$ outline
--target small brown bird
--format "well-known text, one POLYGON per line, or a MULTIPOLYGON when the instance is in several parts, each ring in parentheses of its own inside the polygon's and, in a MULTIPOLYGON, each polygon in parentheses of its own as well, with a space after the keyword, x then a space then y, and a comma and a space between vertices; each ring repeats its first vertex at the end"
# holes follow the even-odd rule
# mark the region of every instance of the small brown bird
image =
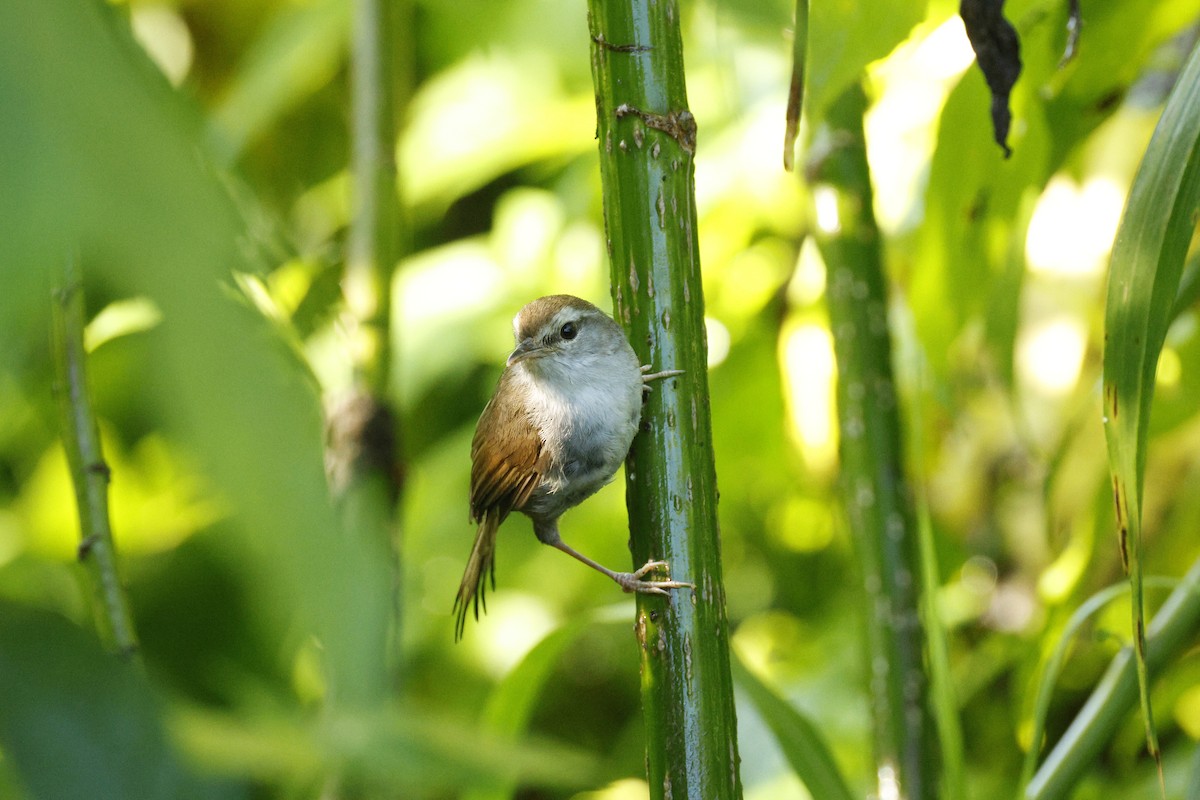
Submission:
POLYGON ((651 380, 683 374, 675 369, 647 375, 618 325, 598 307, 571 295, 552 295, 532 301, 515 316, 513 324, 516 342, 493 396, 480 417, 472 444, 470 511, 478 529, 455 602, 456 639, 461 638, 469 607, 478 620, 480 604, 486 607, 484 577, 489 575, 494 590, 494 553, 497 529, 511 511, 520 511, 532 519, 536 537, 613 579, 627 592, 668 594, 667 588, 692 588, 693 584, 671 580, 643 580, 647 574, 668 564, 653 559, 633 573, 615 572, 582 555, 560 539, 557 518, 610 482, 627 454, 639 425, 644 391, 651 380))

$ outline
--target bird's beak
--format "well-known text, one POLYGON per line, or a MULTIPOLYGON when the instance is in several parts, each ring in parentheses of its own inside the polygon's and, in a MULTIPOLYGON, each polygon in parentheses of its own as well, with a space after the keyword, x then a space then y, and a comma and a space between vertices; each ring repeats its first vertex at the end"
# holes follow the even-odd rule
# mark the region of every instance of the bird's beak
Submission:
POLYGON ((541 345, 533 338, 527 338, 521 342, 509 356, 507 360, 506 365, 510 367, 516 363, 528 357, 534 356, 541 349, 541 345))

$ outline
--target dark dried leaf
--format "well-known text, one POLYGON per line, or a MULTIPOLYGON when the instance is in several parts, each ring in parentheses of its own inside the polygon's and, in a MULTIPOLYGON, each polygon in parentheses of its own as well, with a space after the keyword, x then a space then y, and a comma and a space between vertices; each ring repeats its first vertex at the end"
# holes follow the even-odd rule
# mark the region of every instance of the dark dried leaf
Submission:
POLYGON ((1067 41, 1058 67, 1065 67, 1076 55, 1082 22, 1081 10, 1079 0, 1069 0, 1067 27, 1067 41))
POLYGON ((1004 150, 1006 158, 1012 154, 1007 141, 1011 118, 1008 102, 1011 90, 1021 71, 1019 38, 1014 28, 1002 15, 1003 0, 961 0, 960 13, 969 39, 992 95, 992 117, 995 139, 1004 150))

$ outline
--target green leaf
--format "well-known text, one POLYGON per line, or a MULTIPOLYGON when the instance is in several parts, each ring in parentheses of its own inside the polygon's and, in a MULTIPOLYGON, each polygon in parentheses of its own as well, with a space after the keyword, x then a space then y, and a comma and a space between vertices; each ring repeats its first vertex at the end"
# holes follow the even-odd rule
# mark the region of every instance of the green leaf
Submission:
MULTIPOLYGON (((1041 750, 1053 692, 1069 649, 1082 625, 1115 599, 1129 590, 1128 584, 1120 584, 1107 587, 1088 598, 1069 618, 1054 648, 1041 673, 1032 715, 1031 743, 1023 764, 1021 786, 1027 786, 1034 773, 1041 750)), ((1179 581, 1150 578, 1146 582, 1156 586, 1175 586, 1179 581)))
POLYGON ((854 796, 838 768, 829 748, 816 725, 758 677, 735 656, 731 660, 731 667, 736 684, 745 691, 761 717, 774 735, 785 757, 812 797, 824 800, 851 800, 854 796))
POLYGON ((857 2, 850 0, 811 3, 808 19, 808 68, 805 89, 808 115, 814 120, 823 118, 826 110, 851 84, 859 80, 866 65, 887 55, 909 36, 915 26, 925 18, 926 4, 922 2, 896 4, 872 0, 857 2))
POLYGON ((1200 50, 1196 48, 1172 92, 1134 180, 1111 255, 1106 312, 1103 374, 1105 427, 1122 559, 1131 584, 1132 620, 1140 696, 1149 751, 1162 768, 1149 694, 1149 678, 1146 664, 1141 543, 1142 501, 1145 461, 1156 368, 1180 284, 1184 261, 1200 207, 1200 50))
POLYGON ((390 707, 310 718, 262 717, 190 709, 172 718, 176 734, 193 756, 211 770, 267 783, 317 782, 337 774, 352 786, 377 787, 381 796, 429 796, 518 781, 531 786, 576 789, 595 782, 598 772, 596 757, 585 751, 544 740, 528 740, 517 744, 466 726, 430 717, 416 710, 390 707))
MULTIPOLYGON (((148 336, 141 393, 162 415, 154 424, 196 458, 230 505, 238 553, 253 574, 264 606, 295 620, 298 636, 313 635, 320 641, 330 689, 340 704, 374 705, 384 690, 389 588, 386 547, 341 530, 324 479, 321 411, 310 375, 277 333, 231 286, 233 272, 254 269, 244 246, 248 233, 202 144, 196 111, 156 73, 114 10, 105 4, 49 0, 14 0, 0 4, 0 104, 16 122, 0 126, 0 185, 12 188, 0 200, 0 278, 57 271, 66 253, 78 251, 87 279, 116 296, 141 296, 161 310, 162 321, 148 336), (48 46, 60 55, 44 59, 48 46)), ((48 310, 44 293, 37 305, 48 310)))
POLYGON ((157 704, 153 701, 147 681, 138 669, 105 653, 96 640, 57 615, 4 604, 0 606, 0 732, 0 743, 31 797, 52 800, 63 798, 173 800, 228 797, 235 793, 203 783, 184 770, 166 738, 157 704))
MULTIPOLYGON (((503 741, 515 741, 526 728, 541 692, 560 658, 577 640, 582 633, 603 622, 610 624, 617 622, 627 623, 633 610, 629 603, 623 602, 582 616, 550 633, 528 652, 494 689, 489 697, 483 713, 483 728, 503 741)), ((469 800, 504 800, 513 796, 515 785, 511 780, 502 785, 481 789, 467 796, 469 800)))
MULTIPOLYGON (((919 497, 916 502, 917 532, 920 553, 922 594, 920 603, 926 636, 928 654, 929 698, 931 709, 936 718, 942 761, 942 797, 965 797, 967 793, 962 724, 950 666, 948 633, 938 612, 939 569, 933 530, 927 501, 919 497)), ((919 440, 922 423, 919 418, 913 423, 914 439, 919 440)))
POLYGON ((1193 752, 1190 767, 1188 783, 1184 795, 1185 800, 1200 800, 1200 746, 1195 746, 1193 752))
POLYGON ((341 0, 318 0, 302 4, 280 4, 280 12, 271 22, 266 33, 257 40, 227 92, 214 111, 209 137, 214 150, 230 161, 234 160, 254 137, 303 98, 332 79, 342 62, 350 25, 349 5, 341 0))
MULTIPOLYGON (((1125 647, 1117 654, 1089 698, 1024 790, 1024 797, 1030 800, 1065 800, 1073 795, 1073 791, 1083 774, 1094 767, 1103 749, 1135 706, 1139 693, 1135 664, 1131 648, 1125 647)), ((1196 559, 1150 623, 1147 654, 1149 670, 1156 670, 1181 657, 1192 645, 1200 620, 1200 559, 1196 559)))

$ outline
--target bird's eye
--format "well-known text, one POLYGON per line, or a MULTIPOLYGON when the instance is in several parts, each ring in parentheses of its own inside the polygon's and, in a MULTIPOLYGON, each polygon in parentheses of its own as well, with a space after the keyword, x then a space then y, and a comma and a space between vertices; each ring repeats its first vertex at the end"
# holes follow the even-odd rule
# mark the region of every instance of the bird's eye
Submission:
POLYGON ((575 338, 578 332, 575 323, 571 322, 566 322, 560 330, 561 338, 565 340, 571 340, 575 338))

